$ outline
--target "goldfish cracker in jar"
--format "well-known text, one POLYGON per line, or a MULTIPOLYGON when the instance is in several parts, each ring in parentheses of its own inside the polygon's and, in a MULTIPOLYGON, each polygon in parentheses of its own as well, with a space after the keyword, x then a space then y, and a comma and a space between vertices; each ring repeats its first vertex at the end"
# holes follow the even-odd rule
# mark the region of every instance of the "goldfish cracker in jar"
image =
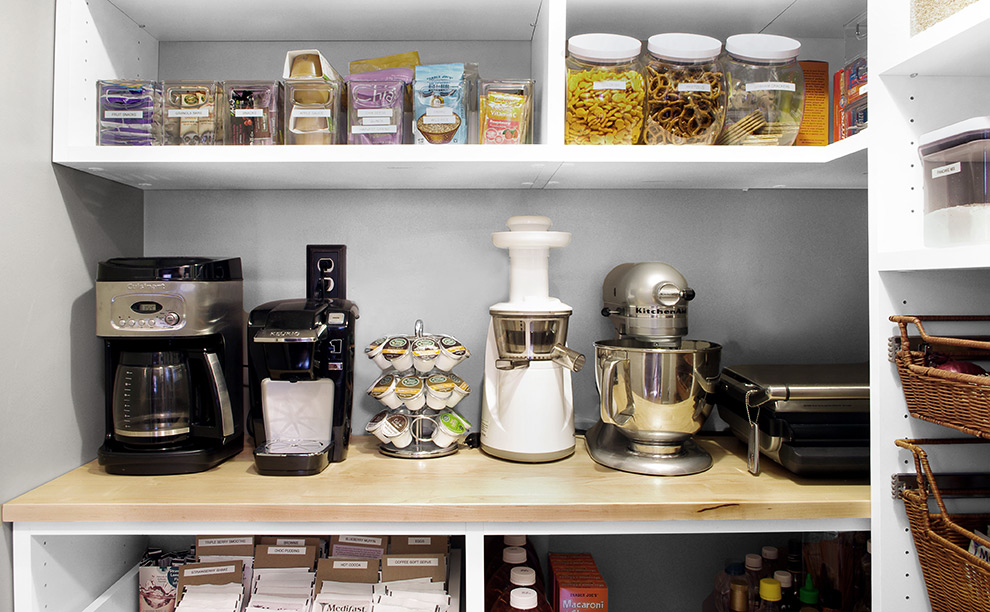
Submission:
POLYGON ((568 40, 567 71, 565 101, 565 144, 635 144, 639 142, 643 129, 646 89, 639 58, 642 45, 640 41, 628 36, 598 33, 575 35, 568 40))

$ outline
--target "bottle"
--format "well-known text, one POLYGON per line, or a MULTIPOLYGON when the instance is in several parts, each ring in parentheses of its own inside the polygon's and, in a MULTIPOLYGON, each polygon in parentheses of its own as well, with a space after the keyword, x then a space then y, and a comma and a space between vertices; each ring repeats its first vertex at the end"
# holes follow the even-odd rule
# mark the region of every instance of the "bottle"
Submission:
POLYGON ((760 602, 756 612, 781 612, 780 604, 781 598, 781 584, 776 579, 770 578, 765 578, 760 581, 760 588, 759 590, 760 602))
POLYGON ((729 612, 750 612, 749 599, 749 585, 745 580, 737 579, 733 579, 730 584, 729 612))
POLYGON ((761 552, 764 577, 773 578, 776 571, 781 568, 779 565, 779 551, 777 547, 771 546, 763 546, 761 552))
POLYGON ((526 565, 534 570, 540 578, 542 584, 544 573, 534 546, 527 535, 507 535, 503 537, 503 543, 504 547, 508 547, 513 546, 523 548, 527 551, 527 558, 526 565))
POLYGON ((759 601, 759 595, 760 581, 763 577, 763 571, 762 556, 758 554, 747 554, 745 558, 746 581, 749 586, 749 603, 750 609, 755 610, 759 601))
POLYGON ((522 611, 545 612, 552 612, 550 605, 534 589, 526 587, 518 587, 508 591, 508 596, 504 601, 500 600, 493 608, 493 612, 513 612, 522 611))
MULTIPOLYGON (((511 585, 510 579, 511 571, 514 567, 527 567, 527 554, 524 548, 516 547, 506 547, 502 554, 502 564, 487 582, 485 590, 485 608, 486 612, 490 611, 502 592, 510 589, 511 585)), ((534 588, 540 592, 545 592, 540 576, 536 573, 534 588)))
POLYGON ((745 574, 745 569, 743 563, 736 561, 727 561, 723 570, 716 575, 714 589, 714 601, 717 612, 727 612, 729 609, 730 585, 733 580, 744 580, 745 574))
POLYGON ((786 563, 786 569, 792 576, 792 584, 796 590, 804 583, 803 568, 803 558, 802 554, 803 546, 801 540, 791 538, 788 542, 788 551, 786 563))
POLYGON ((806 577, 804 586, 799 591, 799 600, 801 604, 800 612, 821 612, 819 605, 819 590, 814 586, 810 573, 806 577))
POLYGON ((780 606, 781 612, 798 612, 799 606, 797 588, 793 583, 791 573, 785 570, 778 570, 774 572, 773 578, 780 582, 781 586, 781 601, 780 606))
POLYGON ((871 567, 871 540, 867 540, 866 547, 866 552, 863 556, 860 562, 860 596, 852 608, 852 612, 871 612, 872 608, 871 567))
POLYGON ((510 596, 512 591, 519 588, 533 588, 536 583, 536 572, 531 567, 525 566, 516 566, 511 569, 509 575, 510 585, 498 597, 492 608, 492 612, 499 610, 508 610, 510 606, 510 596))

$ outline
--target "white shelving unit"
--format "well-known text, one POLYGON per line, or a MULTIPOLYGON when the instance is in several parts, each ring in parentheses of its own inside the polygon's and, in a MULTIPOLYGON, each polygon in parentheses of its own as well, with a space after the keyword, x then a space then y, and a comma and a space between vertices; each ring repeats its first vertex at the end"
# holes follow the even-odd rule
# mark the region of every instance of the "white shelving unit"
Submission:
MULTIPOLYGON (((974 116, 986 115, 990 97, 990 69, 984 60, 990 49, 990 1, 980 1, 911 38, 909 34, 909 3, 895 0, 870 0, 870 116, 869 179, 871 387, 873 411, 871 498, 874 560, 874 610, 927 610, 928 600, 902 502, 891 497, 889 477, 894 473, 913 473, 910 453, 894 447, 895 438, 960 437, 957 432, 909 417, 895 366, 885 360, 888 338, 896 334, 896 325, 887 321, 891 314, 984 314, 987 310, 987 281, 990 277, 990 250, 985 247, 926 248, 923 244, 923 177, 916 147, 920 134, 974 116)), ((932 452, 936 471, 978 471, 986 456, 970 449, 952 454, 932 452)), ((932 326, 928 333, 987 333, 974 328, 949 330, 932 326)))
MULTIPOLYGON (((827 147, 761 148, 739 147, 565 147, 563 141, 564 46, 568 35, 597 30, 623 32, 643 39, 660 30, 700 31, 723 39, 732 33, 760 30, 798 36, 815 57, 836 66, 842 61, 842 26, 863 10, 866 0, 768 0, 756 4, 719 0, 621 0, 610 4, 588 0, 510 0, 496 4, 425 0, 421 2, 294 0, 290 8, 256 0, 233 1, 57 0, 56 17, 55 116, 52 156, 55 163, 146 190, 229 189, 464 189, 866 189, 867 150, 876 129, 827 147), (321 43, 338 69, 366 54, 371 42, 391 52, 424 47, 468 49, 481 62, 482 76, 527 76, 537 80, 537 144, 518 147, 289 147, 141 148, 95 146, 95 80, 119 78, 205 78, 197 69, 217 78, 262 78, 263 74, 224 73, 225 68, 272 64, 280 68, 283 51, 321 43), (175 65, 183 45, 207 45, 212 49, 237 48, 236 58, 220 54, 215 65, 175 65), (522 51, 503 61, 497 53, 509 47, 522 51)), ((476 610, 482 573, 482 537, 487 534, 572 535, 759 533, 865 530, 871 527, 869 518, 770 519, 758 517, 748 520, 456 523, 228 522, 162 523, 118 521, 17 523, 14 529, 15 600, 18 610, 68 609, 62 592, 43 587, 70 579, 80 566, 78 598, 71 609, 114 610, 114 597, 127 599, 126 575, 143 549, 146 535, 193 535, 207 530, 213 533, 440 533, 466 536, 467 610, 476 610), (92 564, 90 559, 116 556, 115 564, 92 564), (93 554, 92 545, 104 547, 108 554, 93 554)), ((898 259, 894 248, 872 250, 871 280, 893 264, 877 268, 877 261, 898 259)), ((877 564, 884 568, 874 593, 881 591, 888 574, 886 558, 877 564)), ((874 495, 874 509, 891 506, 874 495)), ((900 188, 909 173, 899 171, 900 188)), ((870 301, 877 303, 878 281, 870 301)))
POLYGON ((212 2, 205 8, 190 2, 149 3, 132 0, 63 0, 57 7, 55 122, 52 159, 57 163, 143 189, 163 189, 536 188, 709 188, 726 189, 781 188, 865 189, 866 135, 825 147, 764 148, 738 147, 564 147, 564 51, 567 35, 608 27, 646 39, 656 23, 669 30, 697 31, 701 14, 705 32, 720 37, 773 24, 782 32, 799 31, 821 58, 841 61, 842 24, 862 9, 862 0, 841 0, 824 9, 811 0, 765 2, 757 7, 715 0, 664 3, 624 2, 616 11, 582 0, 516 0, 493 7, 442 1, 400 3, 378 0, 371 4, 301 1, 275 19, 258 19, 269 7, 263 2, 212 2), (519 147, 337 146, 101 148, 95 145, 95 81, 116 78, 274 78, 285 51, 313 41, 334 41, 326 53, 339 70, 362 55, 368 42, 404 40, 402 50, 452 41, 467 46, 466 56, 480 59, 482 77, 529 77, 537 80, 536 144, 519 147), (213 51, 224 41, 237 47, 239 58, 229 58, 218 52, 216 66, 171 68, 168 58, 182 53, 175 47, 209 41, 213 51), (506 46, 528 48, 527 58, 501 58, 506 46), (774 20, 781 12, 786 18, 779 27, 774 20), (270 41, 284 41, 275 52, 270 41))

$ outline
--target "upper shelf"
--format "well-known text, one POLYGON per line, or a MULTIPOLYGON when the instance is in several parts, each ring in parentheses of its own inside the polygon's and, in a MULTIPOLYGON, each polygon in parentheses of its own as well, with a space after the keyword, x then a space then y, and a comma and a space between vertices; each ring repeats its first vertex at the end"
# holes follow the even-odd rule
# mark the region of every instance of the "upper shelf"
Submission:
POLYGON ((210 189, 522 189, 534 188, 611 189, 705 188, 710 189, 809 188, 866 189, 866 148, 868 131, 827 147, 785 147, 567 146, 536 145, 514 146, 301 146, 242 147, 70 147, 64 157, 55 157, 57 163, 145 190, 210 189))
MULTIPOLYGON (((875 40, 871 48, 871 72, 882 75, 907 76, 990 76, 990 62, 985 61, 990 49, 990 39, 985 35, 990 21, 990 0, 982 0, 963 8, 956 13, 920 32, 914 36, 910 36, 908 3, 901 0, 894 0, 895 9, 887 13, 893 25, 882 29, 891 36, 889 40, 875 40)), ((880 33, 881 29, 873 29, 873 33, 880 33)))
POLYGON ((3 505, 2 521, 25 522, 76 521, 262 521, 331 522, 553 522, 778 520, 793 519, 866 519, 870 516, 869 485, 864 482, 800 480, 768 461, 758 479, 747 472, 744 447, 733 438, 700 439, 699 443, 714 456, 714 467, 702 474, 672 478, 631 474, 601 467, 591 460, 580 437, 574 456, 548 464, 519 464, 495 459, 471 448, 446 458, 425 460, 392 459, 378 453, 375 437, 353 436, 347 459, 312 477, 259 477, 249 450, 207 472, 177 476, 110 476, 93 461, 3 505))

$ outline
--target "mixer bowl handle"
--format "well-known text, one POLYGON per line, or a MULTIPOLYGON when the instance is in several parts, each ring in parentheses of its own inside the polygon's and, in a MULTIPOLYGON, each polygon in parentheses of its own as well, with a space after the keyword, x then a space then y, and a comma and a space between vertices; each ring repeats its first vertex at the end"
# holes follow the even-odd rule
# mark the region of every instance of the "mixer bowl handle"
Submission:
POLYGON ((600 408, 601 418, 604 423, 613 425, 622 426, 633 416, 632 405, 617 415, 613 415, 612 411, 613 401, 613 391, 612 380, 615 375, 615 369, 617 365, 627 360, 629 355, 624 351, 611 351, 606 353, 600 364, 601 377, 599 381, 600 396, 601 400, 600 408))

